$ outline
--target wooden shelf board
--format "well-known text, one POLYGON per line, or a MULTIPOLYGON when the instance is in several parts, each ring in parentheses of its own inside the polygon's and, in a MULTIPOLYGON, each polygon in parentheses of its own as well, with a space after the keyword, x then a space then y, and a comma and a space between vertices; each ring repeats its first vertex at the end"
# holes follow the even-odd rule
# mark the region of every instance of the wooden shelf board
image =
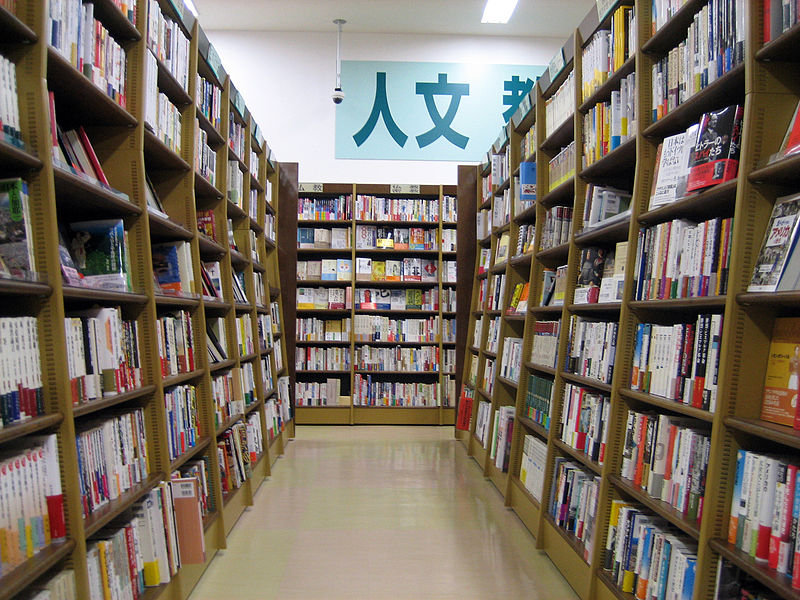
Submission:
POLYGON ((194 181, 195 197, 205 199, 218 200, 223 198, 223 195, 214 184, 212 184, 208 178, 196 171, 194 173, 194 181))
POLYGON ((223 300, 217 299, 213 299, 204 296, 203 301, 204 309, 208 312, 225 313, 229 311, 232 307, 232 303, 223 300))
POLYGON ((134 305, 139 306, 147 304, 149 298, 144 294, 129 292, 119 292, 87 287, 81 287, 63 286, 63 294, 65 302, 88 302, 90 303, 103 302, 126 305, 134 305))
POLYGON ((196 369, 193 371, 167 376, 163 378, 163 387, 165 388, 181 384, 192 380, 203 375, 205 371, 204 369, 196 369))
POLYGON ((139 599, 140 600, 158 600, 167 588, 168 588, 169 584, 163 584, 156 586, 146 587, 143 592, 139 599))
MULTIPOLYGON (((697 122, 704 112, 743 100, 744 96, 745 71, 744 64, 740 64, 708 86, 695 94, 659 120, 653 123, 644 130, 645 137, 661 139, 684 130, 691 125, 697 122)), ((697 0, 690 0, 690 5, 697 0)))
POLYGON ((269 290, 270 298, 275 298, 279 296, 280 294, 280 288, 273 286, 269 286, 269 290))
POLYGON ((714 414, 708 411, 684 404, 680 402, 634 390, 623 388, 618 391, 622 397, 673 412, 679 414, 707 422, 712 422, 714 418, 714 414))
POLYGON ((408 376, 412 377, 417 376, 436 376, 440 375, 440 371, 400 371, 378 370, 370 370, 354 369, 354 373, 368 375, 395 376, 408 376))
POLYGON ((94 0, 94 18, 101 22, 104 27, 119 41, 128 40, 137 41, 142 38, 136 27, 112 0, 94 0))
POLYGON ((782 598, 789 600, 800 600, 800 591, 792 588, 792 579, 775 571, 764 564, 757 563, 754 558, 738 549, 724 540, 716 538, 709 541, 710 548, 743 570, 782 598))
POLYGON ((265 267, 257 260, 254 259, 250 261, 253 268, 253 270, 259 273, 266 273, 266 267, 265 267))
POLYGON ((392 409, 401 410, 424 410, 431 411, 440 409, 438 406, 382 406, 360 405, 354 405, 354 408, 359 409, 382 410, 392 409))
POLYGON ((351 313, 351 309, 301 309, 296 309, 297 314, 311 315, 332 316, 345 316, 351 313))
POLYGON ((756 183, 785 184, 796 184, 800 178, 800 152, 783 158, 751 172, 749 176, 749 180, 756 183))
POLYGON ((166 95, 175 106, 181 108, 192 104, 194 100, 167 68, 161 60, 157 59, 158 76, 157 81, 158 90, 166 95))
POLYGON ((250 218, 248 214, 238 205, 233 202, 229 199, 227 199, 227 217, 235 221, 238 221, 250 218))
POLYGON ((240 356, 239 361, 240 363, 249 362, 256 359, 260 357, 260 352, 253 352, 242 356, 240 356))
POLYGON ((559 204, 565 203, 571 205, 574 201, 574 191, 575 177, 572 176, 555 188, 545 193, 539 202, 547 208, 559 204))
POLYGON ((578 557, 584 564, 584 566, 588 566, 588 564, 583 557, 584 549, 584 544, 572 534, 556 524, 554 518, 545 510, 544 517, 548 524, 554 528, 573 550, 578 557))
POLYGON ((364 220, 356 219, 355 222, 358 225, 369 225, 400 228, 406 227, 423 228, 436 228, 440 225, 438 221, 433 222, 427 221, 414 221, 408 220, 404 221, 384 220, 364 220))
POLYGON ((504 233, 510 231, 511 220, 499 226, 492 226, 492 235, 499 238, 504 233))
POLYGON ((527 316, 523 313, 521 314, 515 313, 509 314, 507 313, 503 315, 503 319, 507 322, 520 322, 524 323, 527 316))
POLYGON ((500 274, 505 272, 508 261, 504 261, 502 262, 491 266, 489 272, 493 274, 500 274))
POLYGON ((569 312, 576 314, 619 314, 622 304, 621 302, 611 302, 607 303, 570 304, 568 307, 569 312))
POLYGON ((521 254, 513 257, 509 260, 509 264, 513 267, 518 268, 523 268, 530 267, 533 258, 534 252, 529 252, 527 253, 521 254))
POLYGON ((601 182, 609 178, 609 176, 632 176, 636 166, 636 136, 632 136, 616 148, 583 169, 580 173, 580 177, 586 181, 597 181, 601 182))
POLYGON ((548 439, 548 430, 542 425, 526 417, 518 414, 515 418, 527 428, 532 431, 539 436, 545 443, 548 439))
POLYGON ((201 128, 208 134, 208 143, 210 147, 215 148, 225 144, 225 140, 218 130, 200 109, 199 107, 196 107, 196 115, 201 128))
POLYGON ((323 374, 332 375, 349 375, 351 371, 347 370, 337 369, 339 370, 329 369, 308 370, 302 369, 296 369, 296 375, 319 375, 323 374))
MULTIPOLYGON (((432 310, 423 310, 415 309, 395 310, 373 309, 355 309, 355 314, 381 314, 394 315, 392 314, 401 315, 436 315, 440 311, 432 310)), ((350 311, 346 309, 345 313, 349 313, 350 311)))
POLYGON ((491 393, 488 392, 481 388, 476 388, 476 391, 487 400, 491 401, 491 393))
POLYGON ((554 306, 537 306, 529 307, 529 312, 537 316, 557 316, 561 314, 563 310, 563 306, 561 305, 554 306))
POLYGON ((440 251, 436 250, 416 249, 401 250, 378 248, 356 248, 356 255, 386 256, 395 257, 400 253, 404 256, 408 255, 438 257, 440 251))
POLYGON ((36 33, 24 23, 13 13, 5 7, 0 7, 0 39, 3 39, 4 43, 18 43, 33 44, 38 41, 38 37, 36 33))
POLYGON ((225 247, 218 243, 218 242, 203 234, 198 233, 198 241, 201 257, 208 257, 217 258, 225 254, 226 250, 225 247))
POLYGON ((298 227, 325 227, 323 226, 340 227, 351 226, 354 221, 350 219, 330 220, 302 219, 298 218, 297 223, 298 227))
POLYGON ((598 380, 570 373, 564 371, 560 373, 563 379, 571 383, 593 388, 593 389, 610 394, 612 390, 611 385, 601 382, 598 380))
POLYGON ((265 400, 265 399, 270 397, 275 390, 266 390, 264 393, 262 398, 255 401, 245 407, 245 415, 248 416, 261 407, 265 400))
POLYGON ((705 0, 688 0, 684 6, 679 9, 649 40, 642 45, 643 52, 659 56, 663 55, 669 50, 677 46, 680 41, 685 38, 687 28, 691 23, 696 12, 699 11, 706 2, 705 0))
POLYGON ((22 437, 46 430, 56 428, 63 420, 63 413, 56 413, 31 418, 25 421, 5 425, 0 431, 0 445, 8 443, 22 437))
MULTIPOLYGON (((26 150, 0 139, 0 161, 2 161, 2 167, 3 173, 9 172, 29 170, 37 170, 41 169, 43 163, 39 158, 26 150)), ((2 26, 0 23, 0 35, 2 35, 2 26)))
POLYGON ((395 347, 399 346, 404 347, 437 346, 441 343, 434 341, 413 342, 401 341, 382 341, 360 340, 356 339, 354 342, 356 346, 363 345, 386 347, 395 347))
POLYGON ((239 421, 243 420, 245 414, 239 413, 233 415, 229 418, 223 423, 216 428, 215 433, 216 438, 218 438, 222 435, 235 424, 239 421))
POLYGON ((148 210, 148 217, 150 230, 151 240, 155 241, 178 240, 190 241, 194 236, 192 232, 176 222, 152 210, 148 210))
POLYGON ((202 437, 197 442, 195 447, 191 448, 171 462, 170 467, 170 473, 178 469, 188 461, 203 453, 207 447, 211 444, 211 437, 202 437))
POLYGON ((253 305, 249 303, 234 302, 234 309, 238 312, 248 312, 253 310, 253 305))
POLYGON ((642 490, 637 488, 629 481, 617 475, 608 475, 609 480, 615 487, 634 499, 665 519, 691 537, 695 540, 699 540, 700 532, 699 526, 694 522, 690 520, 682 513, 667 503, 652 497, 642 490))
POLYGON ((154 293, 154 299, 157 307, 167 307, 189 309, 197 308, 200 304, 200 296, 195 296, 171 295, 158 293, 154 293))
POLYGON ((162 481, 166 479, 165 473, 157 472, 152 474, 145 480, 135 485, 131 488, 123 493, 117 498, 98 508, 94 509, 88 517, 84 518, 84 524, 85 534, 87 538, 92 536, 118 516, 128 509, 162 481))
POLYGON ((513 221, 518 224, 522 224, 531 223, 535 221, 536 215, 536 204, 535 201, 532 205, 517 215, 514 216, 513 221))
POLYGON ((536 258, 541 261, 546 262, 564 262, 567 260, 569 253, 569 243, 564 243, 546 250, 542 250, 536 253, 536 258))
POLYGON ((359 287, 390 288, 402 288, 406 289, 410 288, 429 287, 435 287, 439 285, 439 281, 356 281, 354 286, 359 287))
POLYGON ((608 225, 583 230, 573 236, 573 238, 577 246, 584 247, 593 245, 614 244, 628 239, 628 235, 630 223, 630 215, 624 219, 608 225))
POLYGON ((51 46, 47 47, 47 85, 55 93, 57 113, 62 118, 70 116, 70 123, 80 123, 86 126, 112 126, 133 127, 137 126, 137 119, 96 86, 51 46))
POLYGON ((518 387, 520 383, 514 381, 498 375, 497 377, 497 381, 502 383, 510 387, 512 387, 515 391, 518 387))
POLYGON ((576 460, 595 473, 599 475, 602 473, 602 466, 589 458, 584 452, 571 447, 559 439, 554 439, 553 442, 556 447, 563 453, 576 460))
POLYGON ((35 296, 44 297, 48 296, 52 293, 52 289, 49 284, 38 281, 28 281, 17 279, 0 277, 0 295, 9 296, 35 296))
POLYGON ((234 367, 237 361, 233 359, 227 359, 221 361, 209 364, 209 372, 214 373, 220 371, 229 369, 234 367))
POLYGON ((501 197, 505 190, 509 189, 510 185, 510 178, 511 177, 507 178, 498 185, 494 187, 493 194, 495 196, 501 197))
POLYGON ((235 488, 227 493, 225 492, 222 493, 223 501, 223 509, 228 506, 231 501, 238 496, 238 495, 244 487, 244 482, 237 488, 235 488))
POLYGON ((191 170, 191 166, 173 150, 170 148, 149 129, 145 128, 144 133, 144 153, 147 166, 154 169, 187 172, 191 170))
MULTIPOLYGON (((547 136, 540 146, 540 149, 546 152, 554 151, 558 151, 574 139, 574 114, 571 113, 569 117, 564 120, 554 131, 547 136)), ((564 70, 569 70, 565 68, 564 70)))
POLYGON ((534 363, 530 362, 525 362, 522 364, 530 370, 554 376, 556 375, 557 371, 554 367, 547 366, 534 363))
POLYGON ((728 216, 733 215, 736 197, 737 181, 735 179, 707 189, 696 194, 690 195, 673 202, 643 213, 638 218, 639 223, 644 226, 654 225, 680 218, 688 218, 699 221, 721 215, 728 216))
POLYGON ((156 389, 154 385, 146 385, 137 389, 111 396, 108 396, 73 407, 73 417, 78 418, 93 414, 98 411, 124 403, 144 398, 153 394, 156 389))
POLYGON ((800 22, 798 22, 774 39, 767 43, 755 53, 756 59, 760 61, 784 61, 797 62, 797 48, 800 41, 800 22))
POLYGON ((254 189, 260 192, 264 192, 265 188, 261 184, 261 182, 257 178, 255 174, 251 173, 250 184, 251 190, 254 189))
POLYGON ((610 100, 612 91, 619 90, 621 80, 625 78, 634 71, 635 63, 635 53, 624 62, 622 66, 613 73, 609 75, 607 80, 593 92, 590 95, 579 107, 579 111, 585 114, 598 103, 605 102, 610 100))
POLYGON ((72 218, 76 219, 83 216, 98 218, 98 211, 104 215, 132 216, 142 214, 142 209, 130 202, 127 196, 115 193, 98 182, 81 177, 67 170, 55 166, 53 170, 57 204, 60 209, 68 209, 72 218))
POLYGON ((241 172, 245 175, 249 174, 249 169, 240 156, 236 153, 232 147, 228 143, 228 157, 229 161, 234 161, 238 163, 241 172))
POLYGON ((701 312, 708 310, 724 309, 726 300, 726 296, 709 296, 702 297, 671 299, 639 301, 632 301, 627 304, 633 310, 651 310, 660 312, 671 311, 680 312, 684 311, 701 312))
POLYGON ((307 254, 314 255, 318 254, 321 255, 350 255, 353 249, 347 248, 298 248, 297 251, 298 256, 307 254))
POLYGON ((340 341, 336 340, 326 340, 322 341, 310 340, 295 340, 295 345, 326 346, 349 346, 352 342, 349 340, 344 340, 340 341))
POLYGON ((606 587, 611 594, 618 600, 636 600, 634 594, 622 592, 616 584, 616 583, 608 572, 601 568, 597 570, 596 576, 606 587))
POLYGON ((748 419, 736 417, 725 417, 724 422, 726 426, 732 429, 763 438, 771 442, 776 442, 788 447, 795 449, 800 449, 800 431, 793 429, 793 428, 757 419, 748 419))
POLYGON ((53 543, 0 578, 0 600, 11 600, 33 583, 37 579, 70 555, 75 547, 75 541, 68 539, 67 540, 53 543))
POLYGON ((497 353, 493 351, 484 348, 483 353, 484 355, 494 359, 498 358, 497 357, 497 353))

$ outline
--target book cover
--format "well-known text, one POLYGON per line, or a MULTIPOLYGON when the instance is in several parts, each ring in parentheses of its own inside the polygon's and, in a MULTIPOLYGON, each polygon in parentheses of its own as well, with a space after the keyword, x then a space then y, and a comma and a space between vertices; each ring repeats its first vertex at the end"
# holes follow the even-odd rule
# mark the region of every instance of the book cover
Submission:
POLYGON ((130 291, 129 276, 126 270, 127 250, 124 242, 125 236, 124 224, 120 218, 103 220, 75 222, 69 225, 72 232, 71 253, 77 267, 84 277, 83 281, 85 285, 111 290, 130 291))
POLYGON ((800 152, 800 101, 794 111, 778 153, 775 157, 776 160, 800 152))
POLYGON ((349 238, 350 228, 333 228, 331 231, 331 248, 342 249, 346 249, 350 248, 350 240, 349 238))
POLYGON ((662 205, 672 202, 682 197, 685 193, 690 154, 695 142, 698 125, 694 125, 685 132, 665 138, 661 147, 660 159, 657 165, 657 175, 649 206, 650 210, 662 205))
POLYGON ((421 228, 411 228, 409 231, 409 249, 414 250, 425 250, 424 237, 424 230, 421 228))
POLYGON ((408 250, 410 241, 409 236, 409 229, 405 228, 395 228, 393 232, 394 238, 394 249, 399 250, 408 250))
POLYGON ((367 281, 371 280, 372 274, 372 259, 367 257, 356 257, 356 281, 367 281))
POLYGON ((337 280, 342 281, 349 281, 352 277, 352 259, 336 259, 337 269, 337 280))
POLYGON ((418 289, 410 289, 406 291, 406 310, 421 310, 422 306, 422 291, 418 289))
POLYGON ((536 200, 536 184, 537 168, 535 162, 522 162, 520 165, 520 200, 532 202, 536 200))
MULTIPOLYGON (((78 286, 82 285, 81 280, 81 275, 76 267, 66 242, 67 236, 64 235, 64 228, 60 224, 58 234, 59 239, 58 242, 61 271, 66 285, 74 286, 78 286)), ((0 256, 2 251, 0 248, 0 256)))
POLYGON ((323 249, 327 248, 331 248, 331 230, 323 227, 318 227, 313 229, 313 247, 323 249))
POLYGON ((384 281, 386 277, 386 261, 381 261, 376 260, 372 262, 372 266, 371 281, 384 281))
POLYGON ((171 242, 151 245, 153 271, 160 288, 165 291, 178 292, 191 292, 188 285, 187 273, 190 266, 186 264, 186 256, 181 246, 187 242, 171 242))
POLYGON ((386 227, 377 227, 377 248, 384 249, 393 249, 394 247, 393 229, 386 227))
POLYGON ((768 357, 762 400, 761 420, 787 426, 793 426, 797 412, 798 392, 800 388, 800 318, 775 318, 768 357))
POLYGON ((508 260, 509 252, 509 248, 510 238, 508 232, 504 232, 501 236, 497 246, 494 264, 497 265, 502 263, 508 260))
POLYGON ((421 259, 421 281, 426 282, 436 282, 438 279, 438 261, 435 259, 421 259))
POLYGON ((422 280, 422 261, 418 258, 403 258, 403 281, 408 281, 417 282, 422 280))
POLYGON ((387 260, 385 268, 386 270, 386 281, 402 281, 402 260, 387 260))
MULTIPOLYGON (((298 248, 303 249, 308 249, 314 247, 314 229, 305 227, 298 227, 297 232, 298 248)), ((199 219, 198 222, 199 225, 199 219)))
POLYGON ((738 170, 739 152, 741 144, 741 135, 743 107, 739 105, 735 105, 704 114, 700 121, 697 138, 689 162, 689 174, 686 191, 694 191, 724 182, 736 177, 738 170))
POLYGON ((307 262, 306 271, 308 280, 320 280, 322 277, 322 260, 311 260, 307 262))
POLYGON ((27 193, 27 184, 21 179, 0 180, 0 257, 11 274, 16 277, 26 277, 35 271, 32 243, 32 235, 29 210, 29 201, 27 193))
POLYGON ((772 292, 777 290, 781 282, 787 262, 796 244, 798 235, 798 224, 800 212, 800 193, 796 195, 780 198, 775 203, 756 262, 752 278, 748 288, 748 292, 772 292))
POLYGON ((321 259, 321 279, 327 281, 337 280, 337 259, 321 259))

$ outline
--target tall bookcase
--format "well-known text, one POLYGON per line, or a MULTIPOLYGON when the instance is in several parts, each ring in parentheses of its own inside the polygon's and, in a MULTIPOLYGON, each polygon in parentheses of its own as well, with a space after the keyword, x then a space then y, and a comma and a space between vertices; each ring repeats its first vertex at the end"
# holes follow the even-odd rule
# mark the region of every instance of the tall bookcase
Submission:
POLYGON ((474 221, 474 203, 471 199, 472 189, 463 198, 457 186, 299 183, 297 197, 322 201, 342 198, 350 207, 350 218, 334 220, 303 219, 293 205, 282 204, 281 222, 286 225, 279 233, 279 244, 283 251, 281 266, 284 277, 283 291, 287 322, 315 318, 321 321, 347 319, 354 325, 357 315, 376 315, 399 320, 437 318, 441 326, 430 342, 369 341, 357 338, 352 325, 349 334, 337 341, 296 339, 287 342, 287 353, 292 359, 299 348, 342 348, 347 355, 349 368, 334 372, 330 370, 315 371, 295 369, 294 359, 289 367, 294 381, 299 383, 324 382, 331 377, 339 378, 342 397, 349 399, 346 403, 321 406, 295 406, 296 422, 302 424, 453 424, 455 409, 455 392, 449 402, 446 390, 447 380, 460 381, 467 314, 463 297, 471 292, 470 286, 461 279, 446 281, 443 274, 443 261, 457 261, 460 273, 465 268, 470 272, 474 241, 462 222, 474 221), (350 289, 354 299, 358 289, 375 288, 404 291, 410 289, 433 290, 440 296, 439 307, 434 310, 357 309, 355 303, 343 309, 297 308, 297 287, 350 289), (454 368, 446 373, 443 368, 429 372, 390 372, 379 370, 359 370, 355 360, 362 346, 377 348, 434 349, 442 358, 446 351, 455 352, 454 368), (439 389, 440 404, 428 406, 377 406, 361 405, 354 402, 354 387, 359 374, 383 382, 435 384, 439 389), (441 242, 433 250, 365 249, 356 247, 355 236, 358 226, 397 228, 419 227, 434 234, 440 242, 444 231, 456 236, 457 251, 443 251, 441 242), (358 219, 355 210, 355 199, 359 195, 390 199, 415 199, 436 202, 436 219, 430 222, 408 221, 376 221, 358 219), (360 256, 377 260, 400 260, 404 258, 433 259, 440 268, 434 282, 357 280, 355 262, 360 256), (331 259, 348 259, 353 268, 347 279, 329 280, 300 280, 291 276, 297 272, 297 261, 331 259), (297 228, 319 229, 346 228, 350 242, 347 248, 298 248, 297 228), (456 198, 458 221, 444 219, 440 208, 445 197, 456 198), (455 337, 446 340, 441 328, 445 322, 455 323, 455 337), (455 294, 455 310, 443 310, 442 296, 455 294))
POLYGON ((0 167, 3 177, 22 177, 28 186, 37 281, 0 280, 3 316, 31 315, 37 317, 46 414, 0 429, 0 449, 11 450, 35 433, 57 433, 67 535, 64 541, 54 543, 0 578, 0 598, 13 598, 44 576, 67 566, 75 570, 78 597, 88 598, 87 543, 187 461, 204 456, 208 461, 212 510, 204 519, 206 564, 183 566, 168 584, 146 589, 145 598, 186 598, 219 548, 224 549, 227 536, 294 432, 289 394, 278 394, 278 379, 287 373, 275 235, 280 202, 279 165, 197 21, 180 3, 140 1, 129 8, 137 15, 135 24, 110 0, 94 2, 94 16, 124 49, 126 104, 116 102, 48 43, 48 2, 18 2, 16 15, 0 7, 0 25, 4 40, 3 56, 16 63, 22 146, 0 140, 0 167), (74 406, 66 358, 65 314, 93 306, 120 307, 124 317, 136 321, 143 385, 133 390, 74 406), (84 518, 79 483, 76 433, 123 410, 138 407, 145 411, 149 467, 145 480, 84 518), (61 273, 58 225, 72 220, 120 217, 125 221, 133 292, 116 292, 65 285, 61 273), (188 87, 183 88, 162 61, 157 61, 157 87, 180 114, 182 144, 178 153, 145 123, 148 12, 156 6, 178 25, 190 42, 188 87), (85 127, 113 190, 81 176, 53 160, 48 91, 53 92, 59 124, 85 127), (230 428, 255 414, 260 422, 264 445, 242 486, 223 494, 216 444, 230 428), (159 317, 180 310, 189 311, 194 333, 195 369, 163 378, 156 328, 159 317), (199 437, 186 452, 170 459, 164 393, 183 383, 196 386, 199 437), (154 279, 150 244, 165 241, 188 241, 195 284, 192 293, 163 295, 154 279), (236 400, 244 400, 244 412, 216 422, 211 378, 228 371, 234 375, 236 400), (213 316, 226 320, 228 358, 210 364, 206 346, 206 320, 213 316), (197 73, 218 88, 221 108, 218 126, 205 117, 197 104, 197 73), (216 154, 216 180, 214 184, 197 171, 196 128, 202 128, 216 154), (220 262, 222 299, 202 295, 201 261, 220 262), (254 351, 237 352, 236 317, 249 316, 254 351), (243 194, 234 202, 227 196, 229 159, 243 175, 243 194), (213 210, 218 232, 216 241, 198 232, 197 211, 213 210), (251 364, 255 388, 250 399, 240 397, 238 383, 246 364, 251 364), (145 177, 149 177, 164 207, 164 213, 148 208, 145 177), (234 303, 233 279, 242 272, 247 301, 234 303), (259 332, 259 315, 276 316, 272 330, 259 332), (236 151, 230 140, 237 123, 240 143, 236 151))
POLYGON ((743 60, 737 67, 735 59, 715 80, 654 121, 651 89, 653 66, 680 44, 693 20, 708 2, 687 0, 656 31, 650 1, 613 2, 609 13, 600 19, 595 6, 562 47, 552 69, 539 80, 490 151, 486 164, 463 171, 460 182, 476 190, 478 210, 491 211, 524 160, 537 163, 537 200, 534 208, 512 215, 510 225, 495 227, 477 243, 494 257, 498 238, 510 228, 512 245, 520 225, 537 223, 535 251, 500 264, 491 263, 483 274, 476 267, 463 390, 474 394, 470 431, 455 431, 459 440, 526 525, 581 598, 631 599, 603 567, 612 499, 630 501, 662 519, 698 548, 693 598, 714 598, 718 559, 723 557, 782 598, 800 598, 789 580, 726 542, 738 450, 773 452, 797 460, 800 440, 797 431, 760 420, 760 403, 774 318, 797 315, 800 292, 746 293, 775 198, 798 190, 798 155, 767 165, 770 155, 777 150, 800 95, 798 54, 789 49, 800 40, 799 24, 764 45, 764 2, 740 2, 736 8, 744 8, 743 60), (640 229, 682 218, 698 222, 719 217, 734 217, 727 294, 678 299, 636 300, 633 271, 640 229), (621 477, 628 410, 687 418, 693 427, 710 433, 710 450, 701 520, 692 519, 621 477), (712 412, 630 388, 637 328, 642 323, 671 324, 693 322, 700 314, 723 315, 716 407, 712 412), (737 178, 655 209, 649 209, 658 143, 698 122, 703 113, 737 103, 744 105, 743 137, 737 178), (599 102, 606 102, 627 75, 635 72, 637 128, 633 137, 588 166, 583 167, 584 116, 599 102), (549 511, 558 462, 569 459, 595 478, 598 487, 593 546, 589 547, 556 524, 549 511), (621 5, 635 6, 637 43, 631 56, 586 98, 581 88, 583 50, 594 32, 610 26, 611 15, 621 5), (610 397, 605 454, 602 464, 564 443, 559 434, 567 383, 610 397), (572 315, 618 325, 613 375, 609 383, 568 373, 565 361, 572 315), (629 243, 622 301, 576 305, 574 297, 582 249, 590 245, 609 248, 622 241, 629 243), (487 318, 501 317, 500 344, 509 334, 523 338, 523 363, 518 383, 497 377, 491 394, 471 382, 469 365, 475 356, 478 378, 494 354, 487 349, 487 318), (516 406, 508 474, 497 469, 475 433, 479 401, 490 401, 492 413, 504 404, 516 406), (583 211, 588 184, 622 187, 632 192, 631 217, 599 229, 584 229, 583 211), (500 313, 488 311, 479 301, 480 282, 502 272, 508 283, 530 281, 530 305, 521 325, 518 315, 506 315, 507 294, 500 313), (546 446, 541 499, 535 499, 520 480, 525 435, 533 436, 546 446), (556 368, 530 363, 534 327, 544 321, 560 321, 556 368), (573 207, 568 242, 542 251, 540 244, 546 209, 556 205, 573 207), (548 428, 528 418, 525 408, 530 375, 550 380, 553 389, 548 428), (572 92, 575 109, 562 125, 547 131, 545 105, 572 71, 575 75, 572 92), (539 306, 544 268, 567 267, 563 306, 539 306), (576 174, 555 186, 549 185, 548 162, 573 139, 576 143, 576 174), (494 184, 486 198, 479 179, 490 176, 492 154, 503 154, 507 145, 511 151, 510 177, 494 184), (520 143, 535 126, 534 153, 529 157, 520 156, 520 143), (484 319, 480 340, 475 338, 475 320, 484 319))

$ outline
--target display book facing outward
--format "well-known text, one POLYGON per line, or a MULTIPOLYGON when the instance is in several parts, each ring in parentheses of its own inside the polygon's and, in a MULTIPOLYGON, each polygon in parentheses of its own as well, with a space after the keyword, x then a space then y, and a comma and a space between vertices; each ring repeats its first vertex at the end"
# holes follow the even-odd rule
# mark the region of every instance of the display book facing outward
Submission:
POLYGON ((458 331, 463 329, 467 321, 459 296, 467 286, 459 286, 456 270, 461 267, 462 214, 455 186, 401 184, 383 185, 300 183, 296 211, 285 205, 282 223, 295 218, 297 226, 283 228, 280 244, 289 249, 281 266, 286 278, 295 271, 296 279, 283 285, 284 305, 295 307, 296 334, 293 346, 297 423, 328 423, 351 424, 388 423, 452 424, 458 377, 458 331))
POLYGON ((792 2, 658 2, 614 3, 605 17, 594 8, 563 47, 564 67, 543 75, 477 171, 485 181, 474 186, 479 224, 476 276, 456 434, 582 598, 797 598, 800 576, 797 548, 797 381, 797 308, 796 235, 798 64, 795 49, 800 31, 792 2), (608 103, 613 131, 624 131, 615 106, 624 81, 637 89, 626 141, 587 128, 607 122, 601 103, 608 103), (522 337, 522 368, 518 383, 502 376, 504 346, 522 337), (535 208, 517 202, 516 168, 536 172, 535 208), (501 155, 510 150, 511 199, 503 199, 505 182, 493 179, 493 155, 501 155), (494 448, 512 430, 507 474, 494 448), (497 204, 513 207, 510 229, 493 218, 497 204), (497 265, 497 247, 506 244, 523 252, 497 265), (511 428, 501 426, 505 406, 516 407, 511 428), (503 298, 493 293, 492 278, 505 277, 503 298), (527 293, 527 305, 515 300, 519 283, 527 293), (575 165, 568 163, 574 141, 575 165))
POLYGON ((199 24, 177 4, 143 0, 134 6, 110 2, 88 4, 4 3, 0 9, 4 33, 4 86, 2 117, 0 207, 4 235, 0 247, 0 292, 6 300, 0 321, 3 355, 0 439, 6 458, 0 467, 4 506, 12 508, 21 528, 3 522, 3 539, 20 541, 0 562, 0 599, 43 588, 57 598, 103 598, 109 560, 128 561, 133 570, 120 576, 119 585, 130 585, 135 597, 186 597, 294 432, 283 337, 275 232, 280 168, 199 24), (93 24, 81 29, 66 25, 79 22, 93 24))

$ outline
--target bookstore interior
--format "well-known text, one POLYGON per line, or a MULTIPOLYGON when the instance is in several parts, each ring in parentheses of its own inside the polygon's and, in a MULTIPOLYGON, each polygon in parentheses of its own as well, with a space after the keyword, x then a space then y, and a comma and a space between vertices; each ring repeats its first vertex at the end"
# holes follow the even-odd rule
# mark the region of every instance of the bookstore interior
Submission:
MULTIPOLYGON (((476 161, 453 166, 453 182, 300 182, 303 160, 280 162, 245 100, 195 13, 178 0, 0 0, 0 595, 0 599, 186 600, 260 488, 304 426, 447 425, 454 445, 497 493, 581 600, 800 600, 800 0, 585 0, 585 18, 565 26, 556 54, 476 161)), ((397 126, 385 111, 377 127, 397 126)))

